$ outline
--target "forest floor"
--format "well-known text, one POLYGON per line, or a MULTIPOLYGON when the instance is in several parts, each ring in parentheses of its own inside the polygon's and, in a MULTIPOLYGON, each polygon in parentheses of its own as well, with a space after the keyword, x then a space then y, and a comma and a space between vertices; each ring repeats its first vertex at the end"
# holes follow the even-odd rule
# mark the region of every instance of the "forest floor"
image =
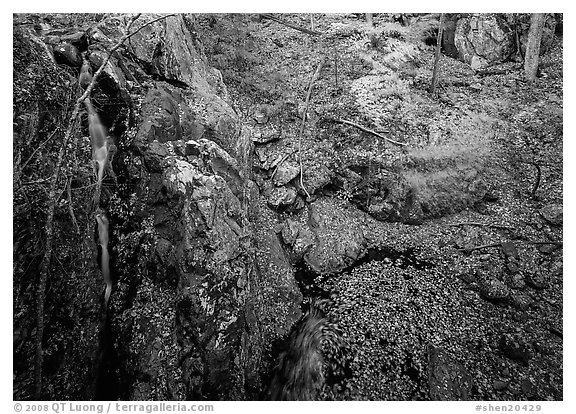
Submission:
MULTIPOLYGON (((460 397, 485 400, 562 399, 562 249, 554 244, 530 244, 534 242, 562 241, 562 227, 543 218, 562 202, 562 38, 556 39, 552 49, 541 58, 541 75, 533 85, 525 83, 520 63, 510 62, 491 68, 493 73, 477 74, 468 66, 445 55, 441 58, 438 96, 429 93, 435 47, 426 45, 423 38, 435 21, 422 19, 406 27, 375 17, 375 28, 368 28, 359 15, 315 15, 314 29, 324 34, 320 37, 310 36, 269 20, 258 21, 244 15, 214 21, 207 16, 198 22, 210 64, 221 70, 237 111, 247 122, 258 126, 258 117, 269 117, 267 124, 283 138, 257 146, 265 159, 300 153, 304 171, 320 166, 349 165, 361 158, 378 163, 383 169, 418 163, 426 167, 440 163, 442 168, 433 179, 417 170, 408 175, 440 213, 418 225, 380 222, 363 213, 364 230, 373 247, 413 253, 429 266, 414 266, 400 258, 368 261, 323 283, 335 302, 328 316, 337 323, 350 347, 349 375, 324 393, 324 399, 427 399, 433 391, 431 348, 439 347, 452 356, 441 360, 460 380, 452 378, 453 392, 460 397), (468 204, 466 191, 452 189, 451 164, 479 171, 491 194, 480 203, 468 204), (320 61, 325 61, 314 84, 300 150, 298 137, 308 85, 320 61), (356 128, 333 123, 334 118, 350 119, 407 146, 394 145, 356 128), (444 215, 442 203, 461 203, 466 208, 444 215), (491 244, 495 246, 474 250, 461 250, 491 244), (537 179, 536 164, 542 175, 537 179)), ((345 191, 337 191, 324 201, 356 213, 345 191)), ((291 24, 311 28, 310 15, 283 15, 291 24)))

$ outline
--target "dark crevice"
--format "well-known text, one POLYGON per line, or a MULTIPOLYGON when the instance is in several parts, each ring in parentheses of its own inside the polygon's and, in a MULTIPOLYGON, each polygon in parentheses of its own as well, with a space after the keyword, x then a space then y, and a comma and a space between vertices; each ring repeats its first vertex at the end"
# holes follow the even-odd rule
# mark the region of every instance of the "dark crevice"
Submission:
POLYGON ((102 331, 101 332, 99 342, 99 348, 96 366, 94 400, 100 401, 105 400, 119 400, 121 392, 119 369, 120 363, 117 352, 114 347, 114 340, 112 330, 110 324, 109 316, 106 315, 102 331))
POLYGON ((424 397, 420 394, 421 390, 426 390, 428 387, 428 380, 426 375, 420 371, 414 363, 414 358, 412 352, 407 352, 404 362, 402 366, 402 374, 406 375, 412 382, 415 386, 411 394, 410 398, 413 400, 420 400, 424 397))
POLYGON ((149 74, 153 80, 165 82, 175 87, 183 89, 187 89, 191 87, 186 83, 182 81, 165 77, 161 75, 156 73, 149 74))
POLYGON ((307 302, 312 299, 328 299, 330 296, 330 292, 321 287, 320 282, 325 278, 310 268, 303 259, 294 266, 295 272, 295 277, 300 291, 305 299, 301 305, 303 311, 305 311, 308 306, 307 302))
POLYGON ((408 248, 402 251, 387 247, 370 248, 365 255, 348 267, 345 271, 349 271, 354 268, 373 261, 388 261, 395 266, 404 269, 411 267, 418 270, 422 270, 430 268, 435 265, 431 262, 418 258, 414 248, 408 248))

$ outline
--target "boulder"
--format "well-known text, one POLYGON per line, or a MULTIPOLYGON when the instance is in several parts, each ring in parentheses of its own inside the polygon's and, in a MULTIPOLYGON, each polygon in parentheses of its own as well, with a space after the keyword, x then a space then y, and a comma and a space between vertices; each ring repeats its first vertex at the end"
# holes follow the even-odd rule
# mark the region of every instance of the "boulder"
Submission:
POLYGON ((330 183, 334 174, 327 166, 320 164, 315 164, 306 166, 303 174, 303 182, 305 187, 309 194, 315 194, 325 186, 330 183))
POLYGON ((523 311, 526 311, 532 304, 534 302, 530 296, 524 293, 514 293, 510 295, 509 300, 510 304, 516 308, 523 311))
MULTIPOLYGON (((118 59, 112 56, 104 68, 103 75, 109 78, 114 84, 117 90, 126 90, 126 79, 123 71, 119 68, 118 63, 118 59)), ((101 50, 96 50, 92 49, 92 50, 88 57, 91 64, 92 68, 99 68, 105 60, 108 55, 108 53, 101 50)), ((101 82, 100 78, 97 82, 101 82)))
MULTIPOLYGON (((518 33, 521 51, 523 55, 525 52, 530 22, 530 14, 446 14, 445 29, 443 35, 443 45, 444 53, 471 65, 473 69, 479 69, 505 61, 517 52, 516 37, 516 30, 518 33)), ((548 14, 546 20, 539 53, 544 54, 551 46, 555 35, 556 21, 554 14, 548 14)))
POLYGON ((292 180, 298 176, 300 172, 298 165, 289 161, 284 161, 283 163, 279 164, 277 168, 276 173, 273 179, 275 185, 280 186, 285 185, 292 180))
POLYGON ((560 204, 553 203, 545 206, 539 210, 540 215, 550 224, 554 226, 562 226, 563 222, 563 206, 560 204))
POLYGON ((453 401, 470 400, 472 392, 472 377, 462 364, 446 351, 442 348, 428 345, 427 349, 428 353, 428 364, 429 376, 428 380, 430 389, 430 399, 437 401, 453 401))
POLYGON ((548 278, 538 269, 531 269, 526 271, 525 278, 526 284, 536 289, 546 289, 549 285, 548 278))
MULTIPOLYGON (((158 156, 154 171, 159 168, 160 181, 143 182, 140 191, 156 192, 160 195, 155 198, 141 197, 150 204, 143 209, 153 211, 153 225, 144 244, 150 242, 153 255, 147 255, 142 267, 122 274, 140 274, 144 285, 135 290, 133 314, 119 329, 127 340, 123 350, 131 356, 130 367, 138 366, 131 388, 130 398, 153 396, 164 399, 246 399, 246 388, 256 390, 262 387, 260 372, 270 370, 264 351, 271 343, 289 332, 292 326, 300 317, 301 296, 295 282, 292 269, 273 230, 276 223, 273 213, 259 199, 256 190, 239 172, 237 161, 211 140, 186 141, 183 149, 191 155, 158 152, 160 148, 166 150, 169 142, 141 143, 145 155, 153 152, 158 156), (138 332, 129 331, 128 321, 143 326, 157 338, 144 343, 138 332), (245 211, 237 194, 240 188, 247 188, 251 211, 245 211), (146 302, 145 295, 152 295, 154 301, 146 302), (155 309, 160 303, 163 308, 162 313, 155 309), (173 326, 165 325, 171 319, 173 326), (166 287, 158 290, 159 283, 166 287), (165 389, 159 384, 169 384, 165 389)), ((133 279, 120 281, 131 286, 133 279)))
POLYGON ((456 25, 454 36, 454 45, 458 52, 458 58, 469 65, 474 69, 480 69, 507 60, 515 51, 515 34, 503 15, 499 14, 471 14, 459 19, 456 25))
POLYGON ((253 128, 251 137, 252 141, 256 144, 266 144, 280 139, 282 135, 282 131, 280 127, 270 123, 264 125, 258 125, 253 128))
POLYGON ((163 164, 170 152, 167 146, 157 141, 152 141, 144 150, 143 156, 145 165, 150 172, 161 172, 162 170, 163 164))
POLYGON ((363 232, 361 222, 354 217, 341 205, 329 199, 321 199, 309 205, 307 227, 314 236, 314 244, 308 248, 304 256, 305 261, 314 272, 322 274, 330 274, 339 272, 349 266, 365 254, 367 242, 363 232))
POLYGON ((487 278, 480 282, 480 295, 485 299, 492 301, 500 301, 504 300, 508 298, 510 294, 510 290, 507 285, 500 281, 496 279, 491 278, 487 278))
MULTIPOLYGON (((131 38, 131 45, 139 58, 149 62, 151 72, 163 78, 180 82, 192 88, 206 91, 222 99, 227 99, 227 91, 219 71, 209 66, 203 53, 194 27, 195 19, 192 15, 184 14, 178 14, 163 19, 144 29, 131 38)), ((157 15, 143 15, 134 24, 134 30, 146 22, 158 17, 157 15)))
POLYGON ((282 238, 285 244, 292 245, 294 244, 299 233, 299 227, 298 223, 290 219, 287 219, 282 226, 281 232, 282 238))
POLYGON ((507 389, 508 387, 508 383, 507 381, 495 380, 493 382, 493 386, 494 390, 498 391, 502 391, 507 389))
POLYGON ((82 59, 81 55, 79 51, 76 47, 69 43, 59 43, 53 47, 53 53, 55 58, 58 63, 65 64, 72 67, 80 67, 82 64, 82 59))
POLYGON ((291 186, 283 186, 272 189, 268 197, 268 204, 275 208, 284 207, 289 205, 293 203, 296 199, 297 193, 295 189, 291 186))

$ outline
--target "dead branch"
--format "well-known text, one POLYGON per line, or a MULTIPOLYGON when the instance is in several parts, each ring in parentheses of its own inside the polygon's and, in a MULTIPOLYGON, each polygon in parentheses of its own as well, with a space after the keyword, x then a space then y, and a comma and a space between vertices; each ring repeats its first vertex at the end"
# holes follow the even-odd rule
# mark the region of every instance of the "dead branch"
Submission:
MULTIPOLYGON (((477 250, 488 248, 502 247, 503 241, 498 243, 488 244, 484 245, 458 249, 456 250, 461 251, 468 253, 477 250)), ((516 244, 539 245, 553 245, 562 246, 564 242, 550 241, 525 241, 521 242, 515 242, 516 244)))
POLYGON ((335 122, 349 125, 357 128, 363 131, 371 134, 387 141, 394 144, 402 146, 407 146, 407 144, 405 143, 399 142, 386 137, 368 128, 354 122, 347 120, 343 119, 339 119, 333 118, 332 120, 335 122))
POLYGON ((457 223, 449 224, 449 226, 454 227, 464 226, 468 225, 472 226, 485 227, 495 228, 499 229, 514 230, 514 227, 504 225, 496 224, 487 224, 476 222, 460 222, 462 223, 457 223))
POLYGON ((299 31, 313 36, 317 36, 321 35, 321 33, 313 30, 308 29, 295 25, 294 25, 276 17, 271 14, 260 14, 260 18, 271 20, 283 25, 299 31))
POLYGON ((308 110, 311 94, 313 87, 314 83, 319 76, 322 67, 326 59, 327 58, 323 57, 322 58, 318 65, 316 70, 313 75, 310 81, 307 93, 305 102, 305 106, 302 118, 302 122, 298 137, 298 153, 299 157, 300 177, 300 184, 307 196, 307 198, 310 198, 310 195, 307 191, 304 185, 303 180, 302 152, 301 145, 302 136, 304 131, 308 110))
POLYGON ((77 221, 75 217, 74 211, 72 203, 72 198, 71 189, 72 177, 69 177, 67 185, 67 189, 68 205, 69 213, 72 221, 77 233, 80 234, 80 230, 77 221))
POLYGON ((51 179, 48 200, 48 208, 45 228, 46 238, 45 252, 42 261, 37 289, 37 322, 35 344, 35 352, 34 377, 35 399, 41 400, 43 354, 42 345, 42 341, 44 329, 44 310, 46 285, 50 263, 52 255, 52 249, 54 226, 54 215, 55 211, 57 186, 67 146, 75 127, 80 108, 85 99, 89 96, 93 89, 97 79, 104 69, 115 51, 121 47, 126 40, 133 36, 145 27, 159 20, 173 15, 166 15, 146 23, 135 31, 130 33, 130 29, 133 23, 139 18, 141 14, 135 14, 130 20, 126 28, 126 32, 120 39, 108 52, 107 56, 99 68, 95 73, 90 83, 82 95, 77 99, 59 150, 56 164, 51 179))
POLYGON ((492 244, 488 244, 466 248, 456 249, 459 251, 468 252, 466 253, 471 252, 475 250, 478 250, 486 248, 490 248, 501 247, 502 243, 494 243, 492 244))
POLYGON ((536 169, 536 179, 531 191, 531 195, 532 199, 536 199, 536 193, 539 187, 541 180, 541 168, 539 164, 535 162, 531 163, 536 169))
POLYGON ((38 145, 28 159, 24 162, 20 168, 21 172, 24 169, 33 158, 37 151, 50 141, 55 135, 56 133, 60 128, 61 127, 56 127, 56 128, 47 139, 38 145))
POLYGON ((485 77, 497 75, 504 75, 512 72, 516 68, 487 68, 489 69, 479 70, 476 71, 476 75, 482 78, 485 77))

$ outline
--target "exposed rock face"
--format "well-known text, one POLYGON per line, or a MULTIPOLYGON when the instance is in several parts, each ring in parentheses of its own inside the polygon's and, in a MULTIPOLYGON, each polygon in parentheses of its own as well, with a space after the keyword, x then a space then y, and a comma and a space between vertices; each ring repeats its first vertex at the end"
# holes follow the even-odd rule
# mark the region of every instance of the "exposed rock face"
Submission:
POLYGON ((474 14, 458 20, 454 36, 454 42, 458 53, 458 57, 464 62, 470 64, 473 69, 479 69, 508 59, 514 52, 514 33, 501 15, 487 14, 474 14))
MULTIPOLYGON (((213 142, 202 139, 198 142, 198 155, 176 156, 167 148, 163 159, 158 158, 158 173, 144 173, 140 195, 148 201, 141 213, 153 219, 149 231, 151 253, 142 264, 142 281, 133 301, 153 294, 154 300, 142 302, 136 308, 137 317, 157 313, 154 307, 163 302, 164 312, 173 312, 176 322, 165 332, 176 332, 176 337, 158 334, 155 341, 143 341, 134 333, 128 343, 128 351, 146 375, 134 375, 147 380, 136 380, 130 398, 137 398, 142 388, 142 395, 153 395, 157 398, 183 398, 244 399, 247 391, 258 392, 261 386, 258 375, 266 344, 287 332, 300 315, 298 304, 301 299, 295 285, 291 268, 284 256, 272 228, 273 223, 265 207, 251 219, 252 213, 246 210, 248 198, 241 200, 234 194, 241 195, 250 182, 242 177, 233 159, 213 142), (156 385, 168 380, 175 388, 158 391, 156 385), (157 355, 163 369, 150 363, 150 354, 157 355), (250 221, 254 219, 255 257, 252 252, 251 239, 253 229, 250 221), (170 296, 163 300, 160 296, 163 291, 170 296), (143 345, 149 352, 140 352, 143 345)), ((162 331, 165 327, 164 317, 147 321, 151 330, 162 331)), ((246 188, 251 203, 257 203, 257 194, 246 188)), ((126 331, 123 320, 119 330, 126 331)), ((168 142, 156 146, 170 146, 168 142)), ((126 285, 135 283, 126 279, 126 285)))
MULTIPOLYGON (((222 399, 258 399, 268 384, 263 383, 262 375, 271 371, 271 344, 287 334, 301 315, 300 306, 302 299, 291 268, 275 231, 276 217, 245 172, 253 146, 250 130, 242 126, 234 111, 226 101, 227 93, 219 72, 208 65, 195 36, 193 16, 179 15, 161 20, 143 29, 113 55, 99 79, 93 93, 104 103, 98 107, 105 124, 124 124, 123 129, 116 126, 118 151, 113 163, 121 185, 104 192, 101 201, 108 211, 112 225, 111 242, 115 280, 110 307, 110 330, 118 363, 115 368, 120 382, 113 398, 141 400, 222 399), (128 109, 137 102, 137 112, 128 109)), ((92 385, 99 347, 98 332, 101 328, 99 309, 100 282, 94 243, 87 243, 79 252, 80 257, 73 263, 90 263, 74 282, 89 302, 78 306, 75 295, 66 299, 80 308, 89 307, 94 310, 89 317, 76 316, 71 332, 65 331, 78 349, 64 364, 54 365, 54 377, 62 370, 77 375, 79 390, 52 390, 47 397, 61 399, 72 398, 88 400, 94 397, 107 379, 101 376, 100 384, 92 385)), ((124 33, 125 19, 117 15, 102 20, 90 34, 90 46, 80 50, 68 42, 67 65, 80 65, 79 52, 85 50, 95 71, 107 56, 103 51, 116 44, 124 33)), ((134 24, 134 29, 158 16, 144 14, 134 24)), ((41 48, 53 70, 59 70, 49 59, 49 49, 41 48)), ((33 329, 27 329, 20 335, 29 336, 33 329)))
MULTIPOLYGON (((125 274, 123 282, 137 291, 131 300, 127 294, 119 301, 137 302, 135 318, 146 316, 149 330, 157 331, 156 341, 143 341, 130 327, 134 318, 117 319, 117 328, 121 335, 128 338, 126 351, 131 357, 125 368, 141 367, 142 372, 134 374, 129 398, 150 395, 160 399, 188 398, 243 399, 261 392, 260 372, 267 369, 266 353, 272 341, 287 333, 300 315, 299 305, 301 298, 295 283, 292 270, 284 255, 274 231, 271 211, 261 203, 254 185, 243 173, 242 166, 230 153, 237 148, 220 121, 229 114, 213 112, 213 134, 208 136, 229 144, 228 151, 210 139, 203 138, 210 126, 198 119, 204 112, 194 107, 194 95, 166 85, 150 90, 142 108, 144 118, 134 139, 134 147, 143 157, 143 163, 126 167, 137 186, 136 199, 145 200, 134 213, 142 222, 130 225, 140 230, 126 235, 127 239, 143 232, 148 235, 144 244, 125 247, 130 250, 143 249, 152 253, 139 262, 140 283, 125 274), (164 317, 155 319, 145 315, 155 315, 157 303, 164 303, 165 309, 159 314, 172 313, 175 319, 174 326, 166 327, 164 317), (170 388, 157 388, 164 383, 173 384, 170 388), (159 333, 176 331, 176 337, 159 333), (150 355, 156 355, 157 363, 151 363, 150 355), (150 294, 154 300, 144 300, 150 294)), ((237 119, 231 118, 232 125, 237 125, 237 119)))

